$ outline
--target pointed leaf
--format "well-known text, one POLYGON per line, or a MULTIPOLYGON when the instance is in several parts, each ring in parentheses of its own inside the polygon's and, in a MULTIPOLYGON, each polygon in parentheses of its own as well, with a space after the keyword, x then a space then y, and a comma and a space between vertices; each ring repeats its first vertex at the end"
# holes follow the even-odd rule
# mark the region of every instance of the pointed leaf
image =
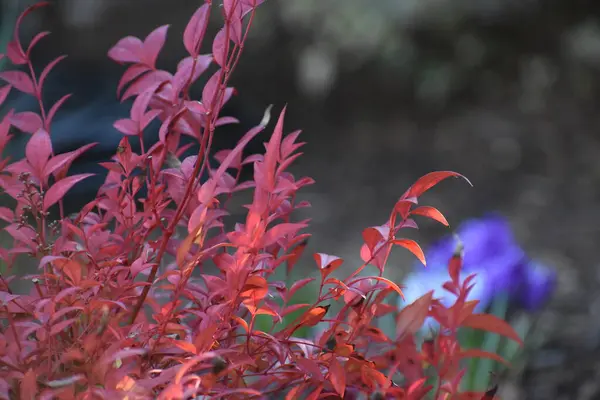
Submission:
POLYGON ((340 362, 338 361, 336 357, 332 357, 329 369, 329 379, 332 385, 336 391, 340 396, 344 396, 345 391, 346 387, 346 373, 340 362))
POLYGON ((73 175, 65 178, 55 183, 49 188, 44 197, 43 210, 46 211, 53 205, 61 199, 63 198, 67 191, 71 189, 75 184, 81 181, 86 178, 94 175, 95 174, 83 174, 73 175))
POLYGON ((208 22, 209 17, 209 13, 211 6, 208 4, 202 4, 193 15, 187 25, 184 32, 183 39, 184 45, 186 49, 191 56, 197 55, 200 48, 201 42, 204 36, 208 22))
POLYGON ((410 212, 411 215, 418 215, 425 216, 437 221, 446 226, 450 226, 448 222, 441 212, 437 209, 433 207, 427 206, 422 206, 417 208, 410 212))
POLYGON ((511 364, 498 354, 482 350, 475 348, 463 350, 459 353, 459 359, 470 358, 484 358, 494 360, 505 365, 510 368, 511 364))
POLYGON ((415 241, 408 239, 396 239, 391 242, 395 245, 398 245, 404 247, 410 251, 426 266, 425 256, 421 248, 415 241))
POLYGON ((212 50, 214 59, 217 64, 221 67, 224 68, 227 61, 227 39, 228 41, 226 27, 222 27, 218 32, 213 42, 212 50))
POLYGON ((45 67, 40 75, 38 82, 38 86, 39 88, 43 88, 44 83, 49 74, 54 67, 61 61, 67 57, 66 55, 63 55, 56 58, 45 67))
MULTIPOLYGON (((52 145, 49 134, 44 129, 39 129, 36 133, 32 135, 26 146, 25 152, 28 163, 35 169, 36 173, 41 174, 46 164, 52 153, 52 145)), ((45 177, 41 176, 37 177, 41 179, 45 177)))
POLYGON ((47 121, 48 126, 50 126, 53 119, 55 115, 58 110, 64 103, 64 102, 72 96, 72 94, 67 94, 62 97, 55 103, 53 104, 48 113, 46 123, 47 121))
POLYGON ((511 339, 523 346, 523 342, 522 340, 509 323, 491 314, 473 314, 466 317, 460 326, 468 327, 498 334, 511 339))
POLYGON ((430 291, 419 298, 412 303, 403 308, 398 315, 397 319, 396 330, 397 340, 398 340, 406 335, 410 335, 414 334, 422 327, 427 316, 428 315, 433 296, 433 291, 430 291))
POLYGON ((33 82, 28 74, 22 71, 5 71, 0 73, 0 79, 4 80, 10 84, 18 90, 26 94, 35 95, 35 90, 33 82))
POLYGON ((9 119, 12 125, 16 127, 22 131, 27 133, 32 134, 36 132, 43 127, 43 122, 39 114, 29 111, 25 111, 19 113, 13 114, 9 119))
POLYGON ((148 35, 145 40, 143 44, 144 61, 150 66, 154 68, 158 56, 164 45, 169 25, 164 25, 157 28, 148 35))
POLYGON ((464 179, 468 184, 472 186, 471 182, 467 178, 460 174, 450 171, 440 171, 438 172, 433 172, 426 175, 417 180, 403 197, 404 198, 419 197, 425 192, 437 184, 441 181, 449 177, 459 177, 464 179))

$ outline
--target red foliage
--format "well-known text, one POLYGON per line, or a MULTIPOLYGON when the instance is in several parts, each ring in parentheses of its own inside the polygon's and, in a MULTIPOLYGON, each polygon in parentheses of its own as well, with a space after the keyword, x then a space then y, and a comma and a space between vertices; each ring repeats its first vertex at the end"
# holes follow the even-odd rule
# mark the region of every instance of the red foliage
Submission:
POLYGON ((1 207, 0 216, 13 240, 9 249, 0 249, 0 258, 10 270, 22 255, 39 259, 39 274, 25 277, 0 277, 0 394, 3 398, 82 399, 187 399, 202 395, 214 398, 266 398, 276 394, 287 399, 356 398, 362 392, 378 398, 419 399, 433 393, 436 398, 490 398, 490 393, 459 393, 458 385, 464 373, 461 360, 471 356, 499 359, 497 355, 461 348, 456 335, 461 326, 487 330, 521 341, 508 324, 489 315, 472 314, 474 303, 465 301, 472 277, 460 280, 460 253, 450 261, 450 280, 444 285, 458 297, 449 309, 429 293, 401 311, 383 301, 390 295, 401 294, 401 287, 383 277, 388 256, 395 244, 409 250, 425 263, 423 252, 416 242, 396 237, 402 227, 417 227, 411 216, 424 216, 448 225, 442 214, 433 207, 415 207, 419 196, 443 179, 460 174, 438 171, 421 178, 399 199, 386 223, 363 231, 362 265, 343 281, 329 276, 344 263, 341 258, 321 253, 313 255, 321 275, 318 295, 313 304, 291 304, 295 292, 315 279, 309 278, 288 285, 270 280, 274 271, 285 264, 289 274, 305 249, 307 221, 293 221, 293 210, 309 205, 295 197, 298 190, 314 182, 309 178, 297 179, 286 169, 299 155, 298 131, 284 136, 284 108, 263 154, 242 158, 242 149, 268 124, 269 111, 259 125, 247 132, 234 149, 214 155, 221 164, 204 183, 199 178, 207 168, 216 127, 236 121, 219 113, 234 91, 226 85, 236 67, 260 0, 225 0, 222 8, 223 26, 213 40, 212 55, 199 55, 214 4, 208 0, 192 16, 182 38, 189 56, 180 62, 174 74, 154 66, 165 41, 168 25, 156 29, 143 40, 133 37, 122 38, 108 53, 114 61, 129 65, 117 89, 123 100, 134 97, 130 118, 116 121, 115 128, 125 134, 111 162, 102 163, 109 173, 97 196, 75 216, 64 216, 61 200, 68 190, 90 174, 68 175, 68 169, 92 144, 66 154, 54 154, 51 143, 52 119, 69 95, 47 108, 41 96, 44 79, 63 57, 56 58, 36 77, 29 54, 32 47, 48 34, 42 32, 25 49, 18 36, 21 19, 44 3, 31 7, 21 15, 6 54, 14 66, 27 66, 27 72, 16 70, 0 73, 7 85, 0 89, 2 103, 12 88, 37 97, 40 112, 8 113, 0 124, 0 149, 10 140, 11 125, 31 135, 23 160, 0 159, 0 187, 17 202, 14 208, 1 207), (245 222, 229 230, 225 223, 227 201, 236 191, 253 190, 245 222), (137 154, 131 150, 130 140, 140 140, 147 125, 157 117, 162 123, 158 142, 137 154), (443 326, 438 335, 418 347, 414 336, 426 317, 433 317, 443 326), (189 88, 214 63, 217 69, 207 81, 200 101, 189 99, 189 88), (181 134, 193 137, 201 144, 198 154, 179 161, 181 134), (375 325, 378 317, 396 315, 397 335, 389 337, 375 325), (325 328, 315 341, 293 337, 298 328, 320 325, 325 328), (15 294, 10 287, 19 278, 34 282, 30 293, 15 294), (248 162, 254 164, 254 180, 239 183, 239 168, 248 162), (257 315, 272 316, 270 330, 261 332, 255 325, 257 315), (357 276, 369 264, 379 268, 376 276, 357 276), (295 310, 302 313, 286 327, 278 323, 295 310), (48 209, 58 206, 60 219, 51 222, 48 209), (212 262, 219 273, 207 274, 204 267, 212 262), (341 308, 331 316, 330 305, 337 302, 341 308), (440 378, 434 387, 426 379, 432 375, 440 378), (148 198, 135 197, 145 186, 148 198))

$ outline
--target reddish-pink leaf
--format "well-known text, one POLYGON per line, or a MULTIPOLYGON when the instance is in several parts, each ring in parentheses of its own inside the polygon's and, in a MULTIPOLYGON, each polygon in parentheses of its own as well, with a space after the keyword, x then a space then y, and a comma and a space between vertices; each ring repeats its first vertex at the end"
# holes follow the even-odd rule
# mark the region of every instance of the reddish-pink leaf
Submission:
POLYGON ((200 48, 202 40, 204 36, 210 14, 209 13, 211 6, 207 3, 198 8, 197 10, 193 15, 187 25, 184 32, 183 39, 184 45, 186 49, 191 56, 196 56, 200 48))
POLYGON ((396 239, 392 241, 392 244, 400 246, 405 248, 412 252, 422 263, 426 266, 425 256, 421 248, 415 241, 408 239, 396 239))
POLYGON ((445 226, 449 226, 448 222, 441 212, 437 209, 433 207, 427 206, 421 206, 411 211, 410 215, 418 215, 425 216, 439 222, 445 226))
POLYGON ((411 187, 403 197, 404 198, 419 197, 425 192, 434 186, 441 181, 449 177, 459 177, 464 179, 468 183, 472 186, 471 182, 467 178, 460 174, 450 171, 439 171, 430 173, 418 179, 416 183, 411 186, 411 187))
MULTIPOLYGON (((25 152, 28 163, 32 166, 37 174, 41 175, 46 164, 52 153, 52 145, 49 134, 44 129, 40 129, 31 136, 26 146, 25 152)), ((43 176, 38 176, 38 178, 43 179, 43 176)))
POLYGON ((108 53, 109 58, 110 58, 117 62, 122 63, 137 63, 142 62, 143 47, 143 43, 138 37, 128 36, 118 41, 116 45, 111 48, 108 53))
POLYGON ((214 39, 212 48, 214 60, 219 66, 224 67, 227 61, 227 40, 228 42, 226 27, 222 27, 218 32, 214 39))
POLYGON ((8 43, 7 48, 7 54, 11 62, 15 65, 23 65, 27 63, 28 59, 25 54, 25 53, 20 50, 19 46, 16 41, 13 40, 8 43))
POLYGON ((61 321, 53 325, 50 331, 50 334, 54 336, 60 333, 65 329, 67 328, 80 319, 79 317, 75 317, 67 320, 61 321))
POLYGON ((294 235, 301 229, 305 228, 308 224, 300 223, 282 223, 275 226, 266 232, 263 241, 263 246, 268 247, 284 237, 288 235, 294 235))
POLYGON ((0 106, 3 104, 7 97, 10 91, 11 87, 11 85, 5 85, 4 87, 0 88, 0 106))
MULTIPOLYGON (((48 31, 44 31, 35 35, 33 39, 31 41, 26 52, 26 55, 29 59, 31 52, 36 44, 45 37, 49 35, 51 33, 48 31)), ((42 86, 40 82, 40 87, 42 86)))
POLYGON ((13 114, 9 119, 12 125, 24 132, 32 134, 36 132, 43 127, 43 123, 41 118, 39 114, 29 111, 24 111, 24 112, 13 114))
POLYGON ((218 69, 209 79, 205 85, 203 89, 202 98, 202 103, 207 107, 211 108, 215 106, 217 99, 217 94, 219 86, 219 82, 221 74, 221 69, 218 69))
POLYGON ((498 334, 514 340, 522 346, 524 343, 509 323, 491 314, 471 314, 462 321, 461 326, 468 327, 498 334))
POLYGON ((267 147, 264 160, 264 177, 265 181, 261 182, 267 190, 272 191, 275 187, 275 178, 276 164, 280 159, 280 146, 283 134, 283 127, 286 109, 286 107, 284 107, 281 112, 273 133, 267 147))
POLYGON ((5 71, 0 73, 0 79, 4 80, 20 91, 27 94, 34 95, 35 93, 35 88, 32 80, 29 75, 22 71, 5 71))
POLYGON ((139 122, 146 111, 148 107, 148 105, 160 83, 154 83, 136 97, 134 101, 130 112, 130 116, 133 121, 139 122))
POLYGON ((417 299, 411 304, 409 304, 401 310, 397 317, 396 330, 397 340, 400 339, 406 335, 411 335, 417 332, 422 327, 426 317, 427 317, 433 296, 433 291, 429 291, 429 292, 417 299))
POLYGON ((120 100, 123 101, 135 95, 138 95, 146 90, 156 84, 160 85, 162 83, 171 81, 172 75, 166 71, 160 70, 156 70, 143 75, 135 80, 127 89, 120 100))
POLYGON ((86 178, 95 175, 93 174, 79 174, 77 175, 69 176, 55 183, 49 188, 44 197, 43 210, 46 211, 53 205, 61 199, 63 198, 67 191, 71 189, 75 184, 86 178))
POLYGON ((223 4, 224 6, 226 16, 229 23, 229 36, 232 41, 237 44, 241 44, 242 38, 242 27, 243 9, 241 1, 237 0, 224 0, 223 4))
POLYGON ((51 158, 46 165, 44 171, 44 175, 48 176, 63 168, 68 168, 74 160, 90 148, 94 147, 98 143, 90 143, 76 150, 70 152, 57 155, 51 158))
POLYGON ((41 1, 26 8, 18 17, 14 27, 13 34, 13 39, 16 43, 15 46, 20 54, 25 54, 24 50, 19 38, 19 32, 23 19, 30 13, 39 8, 46 6, 51 3, 46 1, 41 1))
POLYGON ((59 108, 63 105, 65 101, 71 97, 71 94, 67 94, 62 97, 55 103, 53 105, 50 109, 47 115, 47 123, 49 127, 55 115, 59 108))
POLYGON ((124 118, 126 119, 120 119, 118 120, 113 124, 114 128, 115 128, 125 135, 133 136, 137 135, 137 128, 138 124, 134 121, 128 118, 124 118))
POLYGON ((143 44, 143 48, 144 60, 147 65, 154 68, 158 56, 164 45, 165 40, 169 25, 164 25, 157 28, 148 35, 145 40, 143 44))
POLYGON ((20 381, 20 400, 31 399, 36 399, 39 395, 38 391, 37 374, 33 369, 29 369, 24 375, 20 381))
POLYGON ((185 104, 188 109, 193 112, 199 114, 206 114, 208 110, 206 108, 201 102, 197 101, 186 101, 185 104))
POLYGON ((63 55, 56 58, 45 67, 40 75, 38 82, 38 87, 42 88, 47 77, 53 68, 61 61, 67 57, 66 55, 63 55))
POLYGON ((129 67, 122 76, 119 82, 117 90, 117 97, 124 87, 126 85, 134 79, 138 77, 144 73, 151 71, 151 68, 146 65, 142 64, 134 64, 129 67))
POLYGON ((13 223, 14 217, 14 212, 9 208, 0 206, 0 219, 2 219, 9 223, 13 223))

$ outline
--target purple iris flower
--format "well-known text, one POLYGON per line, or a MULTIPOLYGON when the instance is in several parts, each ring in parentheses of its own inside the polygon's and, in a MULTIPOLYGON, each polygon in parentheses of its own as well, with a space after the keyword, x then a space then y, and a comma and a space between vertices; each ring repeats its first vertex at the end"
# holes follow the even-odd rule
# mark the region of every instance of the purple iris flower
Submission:
MULTIPOLYGON (((556 275, 554 271, 538 262, 529 259, 522 248, 516 243, 509 225, 502 217, 494 214, 480 219, 469 220, 459 227, 457 234, 464 246, 464 253, 462 279, 472 273, 476 273, 475 284, 468 297, 469 301, 476 299, 480 301, 476 311, 480 312, 486 309, 496 297, 504 293, 508 295, 510 303, 528 311, 535 311, 542 307, 552 294, 556 284, 556 275)), ((452 304, 454 296, 441 288, 442 284, 449 279, 447 264, 455 249, 456 241, 451 235, 432 245, 426 254, 427 267, 419 266, 407 278, 404 283, 406 287, 403 291, 407 305, 430 290, 434 290, 434 297, 440 298, 446 304, 452 304)))

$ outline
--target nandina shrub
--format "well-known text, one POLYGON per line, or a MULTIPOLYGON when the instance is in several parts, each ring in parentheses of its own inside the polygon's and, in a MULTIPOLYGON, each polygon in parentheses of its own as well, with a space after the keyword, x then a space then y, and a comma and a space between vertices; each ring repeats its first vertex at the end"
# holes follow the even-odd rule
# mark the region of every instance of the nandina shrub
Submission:
POLYGON ((41 91, 49 73, 64 57, 54 59, 36 76, 30 53, 49 33, 39 33, 24 47, 18 35, 23 17, 45 3, 28 8, 19 18, 6 55, 17 68, 0 74, 8 84, 0 89, 2 103, 12 88, 36 97, 40 112, 8 112, 0 124, 0 147, 4 149, 13 127, 31 135, 23 160, 0 159, 0 188, 15 201, 14 207, 1 207, 0 215, 13 242, 0 255, 10 275, 0 277, 1 332, 0 337, 0 392, 3 398, 112 399, 274 398, 297 399, 338 398, 457 399, 494 397, 496 388, 480 393, 459 393, 459 384, 465 372, 463 360, 472 356, 503 361, 498 355, 461 347, 456 334, 461 327, 484 329, 521 341, 507 323, 490 315, 473 313, 477 301, 466 301, 473 277, 462 278, 460 250, 448 262, 449 279, 443 288, 457 296, 452 306, 445 305, 428 293, 400 311, 386 298, 403 294, 400 287, 383 276, 393 246, 405 247, 426 263, 419 244, 397 236, 402 228, 415 228, 414 215, 448 223, 437 209, 416 204, 419 196, 443 179, 462 176, 452 172, 435 172, 422 177, 401 196, 384 224, 363 230, 362 264, 344 279, 331 277, 344 260, 321 252, 313 256, 320 274, 318 295, 311 304, 295 304, 293 295, 316 278, 287 283, 273 280, 272 273, 283 267, 290 274, 306 246, 308 221, 297 221, 292 214, 309 203, 296 198, 299 189, 314 182, 309 178, 296 179, 287 169, 300 155, 299 131, 284 135, 285 108, 280 114, 264 152, 243 158, 243 147, 269 124, 269 114, 232 149, 214 154, 220 167, 210 170, 211 143, 218 127, 236 120, 219 113, 234 91, 226 85, 237 66, 260 0, 225 0, 221 8, 207 0, 191 17, 182 39, 188 54, 173 73, 155 68, 155 62, 164 43, 168 26, 157 28, 143 40, 133 37, 122 38, 109 52, 109 58, 128 66, 117 89, 122 101, 133 97, 130 118, 116 121, 115 126, 124 136, 112 159, 102 164, 109 172, 95 199, 75 215, 63 215, 63 196, 90 174, 68 175, 69 165, 95 144, 64 154, 54 154, 51 141, 52 121, 69 94, 54 104, 45 104, 41 91), (244 223, 227 226, 229 198, 241 190, 253 192, 244 223), (224 23, 212 41, 212 54, 199 54, 213 7, 218 9, 224 23), (135 154, 130 147, 131 140, 143 140, 144 130, 153 119, 160 119, 159 141, 135 154), (440 331, 420 344, 414 336, 428 316, 439 322, 440 331), (217 67, 206 83, 199 101, 189 98, 189 88, 211 67, 217 67), (28 256, 39 260, 38 274, 18 277, 19 260, 28 256), (181 135, 188 135, 200 143, 198 154, 182 159, 181 135), (377 327, 377 319, 389 315, 396 317, 396 333, 389 336, 377 327), (248 163, 254 166, 254 180, 239 183, 239 169, 248 163), (313 340, 295 337, 299 327, 320 327, 313 340), (268 330, 258 330, 254 322, 259 315, 273 318, 268 330), (15 293, 19 281, 32 282, 31 292, 15 293), (291 324, 281 324, 283 318, 293 313, 300 314, 291 324), (368 266, 377 268, 374 276, 359 275, 368 266), (58 220, 50 220, 51 209, 57 208, 58 220), (330 305, 336 304, 336 315, 327 315, 330 305), (205 170, 210 174, 206 181, 199 180, 205 170))

